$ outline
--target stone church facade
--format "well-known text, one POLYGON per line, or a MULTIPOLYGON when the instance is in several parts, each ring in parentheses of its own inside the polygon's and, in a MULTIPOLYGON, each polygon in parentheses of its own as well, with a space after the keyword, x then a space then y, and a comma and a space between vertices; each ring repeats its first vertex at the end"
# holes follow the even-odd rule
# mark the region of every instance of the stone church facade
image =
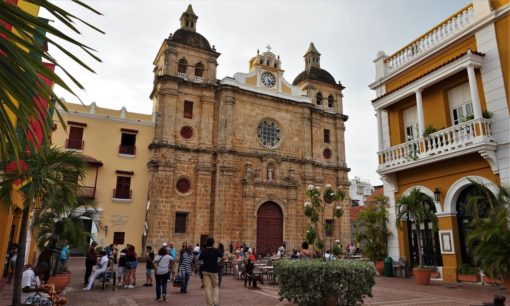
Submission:
MULTIPOLYGON (((268 249, 274 251, 285 240, 289 248, 299 248, 304 239, 308 223, 304 215, 305 190, 308 184, 341 186, 348 195, 347 167, 345 161, 344 134, 347 117, 343 114, 342 101, 343 86, 326 71, 320 68, 320 54, 312 43, 305 55, 305 70, 297 76, 292 84, 284 79, 280 58, 270 51, 258 52, 249 62, 249 72, 217 80, 216 69, 220 55, 204 36, 196 32, 197 18, 190 5, 181 18, 181 28, 164 40, 154 62, 154 87, 151 95, 156 115, 155 135, 150 147, 152 155, 148 165, 150 174, 147 222, 147 244, 158 245, 165 241, 198 243, 210 235, 226 246, 231 242, 244 242, 262 252, 268 249)), ((344 216, 334 222, 330 240, 341 240, 344 245, 350 240, 349 201, 346 197, 342 204, 344 216)))

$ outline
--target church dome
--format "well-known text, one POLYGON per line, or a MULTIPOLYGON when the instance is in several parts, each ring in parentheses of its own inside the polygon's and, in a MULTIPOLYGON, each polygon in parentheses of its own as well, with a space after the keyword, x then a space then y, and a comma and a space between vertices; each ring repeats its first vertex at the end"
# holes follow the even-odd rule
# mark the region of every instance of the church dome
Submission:
POLYGON ((211 52, 213 51, 207 39, 199 33, 191 31, 181 28, 176 31, 170 39, 174 42, 185 45, 195 48, 211 52))
POLYGON ((294 79, 293 84, 294 85, 296 85, 303 81, 308 80, 312 80, 327 83, 333 85, 337 85, 333 76, 327 71, 318 67, 314 66, 311 66, 307 69, 306 69, 302 72, 294 79))

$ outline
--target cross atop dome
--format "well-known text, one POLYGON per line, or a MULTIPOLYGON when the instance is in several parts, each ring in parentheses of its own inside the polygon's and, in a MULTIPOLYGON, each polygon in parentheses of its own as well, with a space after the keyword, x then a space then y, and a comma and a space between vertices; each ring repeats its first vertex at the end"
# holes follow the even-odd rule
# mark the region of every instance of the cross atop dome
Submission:
POLYGON ((266 47, 267 51, 267 52, 271 52, 272 47, 268 44, 266 47))

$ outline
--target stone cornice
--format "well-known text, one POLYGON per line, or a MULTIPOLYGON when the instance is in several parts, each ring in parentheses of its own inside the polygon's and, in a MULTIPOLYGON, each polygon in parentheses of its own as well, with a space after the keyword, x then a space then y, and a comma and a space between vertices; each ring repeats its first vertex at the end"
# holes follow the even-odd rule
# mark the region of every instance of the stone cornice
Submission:
MULTIPOLYGON (((271 154, 256 152, 243 152, 231 149, 220 149, 198 148, 191 148, 186 146, 174 144, 162 143, 158 143, 152 142, 149 146, 150 150, 157 148, 169 148, 184 152, 200 153, 219 154, 230 154, 236 156, 240 156, 260 158, 264 158, 268 156, 274 156, 271 154)), ((285 162, 288 162, 304 164, 310 164, 314 166, 333 170, 340 171, 340 170, 349 172, 350 168, 342 166, 336 165, 330 165, 322 163, 317 161, 287 156, 280 156, 281 160, 285 162)))

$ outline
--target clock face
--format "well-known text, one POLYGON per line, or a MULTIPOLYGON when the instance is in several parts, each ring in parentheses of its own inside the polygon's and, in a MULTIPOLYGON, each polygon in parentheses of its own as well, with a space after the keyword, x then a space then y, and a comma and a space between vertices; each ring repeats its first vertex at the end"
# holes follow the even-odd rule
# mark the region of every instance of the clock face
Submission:
POLYGON ((263 85, 269 88, 270 88, 274 87, 275 83, 275 77, 270 73, 266 72, 261 75, 261 81, 263 85))

